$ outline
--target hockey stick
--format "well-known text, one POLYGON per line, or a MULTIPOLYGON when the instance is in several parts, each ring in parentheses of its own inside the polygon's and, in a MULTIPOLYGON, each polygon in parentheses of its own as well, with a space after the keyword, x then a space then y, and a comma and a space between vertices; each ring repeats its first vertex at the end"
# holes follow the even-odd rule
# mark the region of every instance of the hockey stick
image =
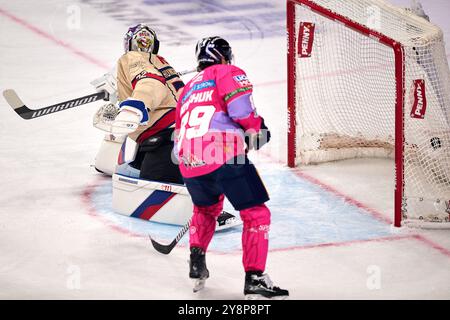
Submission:
POLYGON ((108 100, 109 94, 105 91, 100 92, 71 100, 66 101, 56 104, 37 109, 29 109, 18 96, 16 92, 12 89, 8 89, 3 91, 3 95, 9 105, 13 108, 16 113, 24 119, 28 120, 47 115, 57 112, 80 106, 89 103, 102 99, 104 100, 108 100))
POLYGON ((195 72, 197 72, 197 68, 195 68, 193 69, 186 70, 179 72, 178 71, 178 75, 181 76, 195 72))
POLYGON ((172 242, 170 244, 166 245, 159 243, 152 239, 150 235, 149 236, 150 239, 155 250, 163 254, 169 254, 172 250, 178 243, 184 235, 189 229, 191 221, 191 219, 189 219, 189 220, 183 227, 172 242))
MULTIPOLYGON (((13 89, 8 89, 3 91, 3 95, 8 103, 18 115, 27 120, 32 119, 76 107, 102 99, 106 101, 109 99, 109 95, 106 91, 102 91, 97 93, 66 101, 57 104, 44 107, 36 109, 29 109, 13 89)), ((191 69, 182 71, 178 73, 181 76, 198 71, 196 69, 191 69)))

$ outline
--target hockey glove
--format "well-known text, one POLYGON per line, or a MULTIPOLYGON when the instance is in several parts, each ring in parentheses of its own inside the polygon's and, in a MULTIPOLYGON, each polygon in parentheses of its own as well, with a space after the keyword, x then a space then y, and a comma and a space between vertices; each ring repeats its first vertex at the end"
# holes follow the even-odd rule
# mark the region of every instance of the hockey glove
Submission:
POLYGON ((117 101, 117 83, 115 75, 114 77, 115 71, 116 70, 111 70, 111 71, 96 79, 92 81, 91 82, 90 84, 94 86, 98 93, 99 92, 106 91, 109 95, 109 96, 108 100, 114 105, 117 101))
POLYGON ((112 103, 108 103, 100 107, 94 115, 93 120, 93 125, 94 127, 106 132, 111 133, 111 126, 115 119, 119 111, 119 107, 112 103))
POLYGON ((149 119, 149 115, 147 109, 142 101, 138 100, 128 99, 119 104, 120 110, 113 123, 112 124, 111 132, 114 134, 128 134, 136 131, 139 125, 145 125, 149 119))
POLYGON ((258 133, 246 133, 245 136, 245 142, 247 146, 247 150, 258 150, 264 145, 270 141, 271 135, 270 131, 265 124, 264 120, 263 118, 261 125, 261 127, 258 133))

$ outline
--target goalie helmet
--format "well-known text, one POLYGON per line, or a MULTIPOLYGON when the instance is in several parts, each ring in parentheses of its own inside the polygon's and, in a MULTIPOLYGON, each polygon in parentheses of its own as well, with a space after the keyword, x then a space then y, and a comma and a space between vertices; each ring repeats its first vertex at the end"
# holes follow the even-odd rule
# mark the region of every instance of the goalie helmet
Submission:
POLYGON ((156 32, 145 24, 141 23, 133 27, 130 27, 125 35, 124 40, 124 49, 125 53, 132 51, 137 51, 150 53, 157 54, 159 49, 159 40, 157 39, 156 32))
POLYGON ((215 64, 222 64, 222 58, 224 58, 226 62, 231 64, 233 61, 233 55, 232 50, 228 42, 224 39, 215 35, 214 37, 210 37, 204 38, 197 43, 195 52, 198 64, 197 70, 202 70, 208 66, 215 64))

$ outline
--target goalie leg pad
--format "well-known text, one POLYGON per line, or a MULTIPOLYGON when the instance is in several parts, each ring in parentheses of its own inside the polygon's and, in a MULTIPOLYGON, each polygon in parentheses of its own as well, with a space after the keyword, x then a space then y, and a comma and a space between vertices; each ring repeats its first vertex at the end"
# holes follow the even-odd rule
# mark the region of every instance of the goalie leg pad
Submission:
POLYGON ((99 171, 111 176, 115 171, 117 163, 118 156, 121 149, 122 144, 123 140, 123 137, 117 137, 112 138, 111 135, 105 135, 95 159, 95 168, 99 171))
POLYGON ((176 225, 184 225, 191 218, 193 210, 193 205, 185 186, 176 184, 170 184, 159 182, 144 180, 118 174, 113 174, 113 196, 112 207, 115 212, 128 216, 145 220, 176 225))

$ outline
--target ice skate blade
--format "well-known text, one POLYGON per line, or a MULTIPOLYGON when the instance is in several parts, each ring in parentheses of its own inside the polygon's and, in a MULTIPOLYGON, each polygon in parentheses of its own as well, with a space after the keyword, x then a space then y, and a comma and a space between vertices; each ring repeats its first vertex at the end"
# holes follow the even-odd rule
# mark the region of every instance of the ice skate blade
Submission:
POLYGON ((245 300, 285 300, 289 299, 289 296, 276 296, 269 298, 270 297, 266 297, 260 294, 246 294, 245 296, 245 300))
POLYGON ((206 279, 193 279, 194 284, 193 291, 195 293, 204 289, 205 285, 206 279))

